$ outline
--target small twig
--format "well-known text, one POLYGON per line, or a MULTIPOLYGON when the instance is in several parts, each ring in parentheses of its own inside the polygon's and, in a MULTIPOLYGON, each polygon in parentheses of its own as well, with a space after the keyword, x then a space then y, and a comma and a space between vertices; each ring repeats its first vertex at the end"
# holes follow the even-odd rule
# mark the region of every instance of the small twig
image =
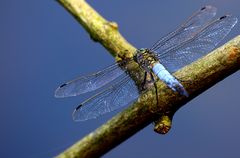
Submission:
MULTIPOLYGON (((155 120, 156 114, 163 116, 168 116, 171 118, 176 111, 183 105, 221 80, 235 72, 240 68, 240 36, 238 36, 221 47, 215 50, 201 59, 185 67, 174 74, 177 78, 184 78, 184 80, 188 80, 192 83, 185 83, 184 86, 190 94, 188 98, 180 95, 167 88, 161 81, 157 83, 158 89, 165 89, 159 93, 159 100, 160 102, 158 107, 155 103, 154 89, 142 94, 136 103, 114 117, 106 123, 88 135, 58 156, 62 158, 93 157, 99 157, 107 152, 137 132, 155 120)), ((119 33, 117 30, 117 25, 108 22, 104 19, 83 0, 58 0, 84 27, 89 33, 93 39, 99 42, 115 56, 118 55, 124 55, 131 56, 136 49, 128 43, 126 41, 119 33)), ((160 117, 166 119, 166 117, 160 117)))

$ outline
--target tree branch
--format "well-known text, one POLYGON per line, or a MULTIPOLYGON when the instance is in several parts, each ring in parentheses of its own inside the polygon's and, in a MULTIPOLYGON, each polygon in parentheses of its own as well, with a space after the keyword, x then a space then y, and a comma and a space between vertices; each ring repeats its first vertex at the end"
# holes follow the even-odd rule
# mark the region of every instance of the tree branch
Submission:
POLYGON ((105 19, 100 15, 90 6, 83 0, 57 0, 60 4, 72 14, 76 19, 86 30, 89 34, 91 38, 95 41, 101 43, 115 58, 118 55, 124 56, 125 54, 129 57, 132 57, 133 53, 135 52, 136 48, 135 48, 125 40, 119 32, 117 23, 113 22, 110 22, 105 19))
MULTIPOLYGON (((206 56, 174 73, 177 78, 180 78, 191 82, 192 83, 185 82, 184 86, 189 93, 190 97, 184 97, 166 87, 161 81, 157 82, 157 88, 162 90, 159 93, 158 100, 161 102, 156 106, 155 89, 151 89, 139 97, 138 101, 114 117, 106 123, 88 135, 58 156, 59 158, 94 157, 99 157, 107 152, 152 122, 156 120, 156 116, 160 117, 155 126, 155 130, 158 131, 160 126, 160 133, 164 133, 168 131, 171 125, 171 119, 174 113, 183 105, 226 77, 237 71, 240 67, 240 36, 238 36, 226 44, 210 53, 206 56)), ((89 33, 94 40, 99 42, 116 57, 118 55, 125 55, 131 57, 135 51, 135 48, 128 43, 126 41, 117 30, 117 25, 107 21, 103 18, 95 11, 83 0, 58 0, 82 25, 89 33)))

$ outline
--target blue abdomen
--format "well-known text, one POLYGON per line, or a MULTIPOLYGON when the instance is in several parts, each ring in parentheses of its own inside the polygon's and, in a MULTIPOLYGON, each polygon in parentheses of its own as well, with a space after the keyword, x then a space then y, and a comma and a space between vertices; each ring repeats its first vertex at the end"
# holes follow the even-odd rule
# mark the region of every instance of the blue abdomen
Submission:
POLYGON ((156 76, 158 76, 160 80, 161 80, 170 88, 174 91, 178 92, 182 95, 188 96, 188 95, 187 91, 186 91, 181 83, 172 75, 167 71, 163 65, 158 62, 158 63, 155 64, 152 69, 156 76))

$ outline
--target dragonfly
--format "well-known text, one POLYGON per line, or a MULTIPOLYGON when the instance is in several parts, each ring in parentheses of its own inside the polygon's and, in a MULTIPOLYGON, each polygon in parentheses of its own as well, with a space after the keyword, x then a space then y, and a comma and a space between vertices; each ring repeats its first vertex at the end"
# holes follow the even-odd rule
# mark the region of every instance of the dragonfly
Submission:
POLYGON ((81 103, 74 111, 72 115, 75 121, 83 121, 97 117, 132 103, 137 100, 142 91, 136 83, 131 77, 127 71, 124 65, 129 62, 134 62, 145 72, 143 83, 146 82, 146 76, 150 76, 151 82, 156 82, 156 78, 161 80, 172 90, 182 95, 187 97, 188 93, 182 84, 180 80, 173 75, 174 72, 202 57, 215 48, 218 43, 228 34, 237 22, 237 18, 230 15, 225 15, 219 18, 214 18, 216 14, 216 8, 208 5, 198 10, 174 31, 169 33, 158 41, 150 48, 143 48, 136 50, 136 51, 132 59, 125 60, 117 62, 102 70, 92 74, 80 77, 71 81, 65 83, 58 87, 55 92, 55 97, 60 98, 75 96, 101 89, 103 90, 81 103))

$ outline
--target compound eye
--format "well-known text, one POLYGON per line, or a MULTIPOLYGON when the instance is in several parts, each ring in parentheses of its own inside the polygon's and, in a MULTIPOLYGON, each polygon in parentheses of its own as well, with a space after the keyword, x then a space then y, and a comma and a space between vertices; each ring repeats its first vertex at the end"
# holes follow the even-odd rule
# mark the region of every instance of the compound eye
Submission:
POLYGON ((147 49, 144 48, 140 48, 142 49, 139 49, 139 51, 143 52, 147 49))

